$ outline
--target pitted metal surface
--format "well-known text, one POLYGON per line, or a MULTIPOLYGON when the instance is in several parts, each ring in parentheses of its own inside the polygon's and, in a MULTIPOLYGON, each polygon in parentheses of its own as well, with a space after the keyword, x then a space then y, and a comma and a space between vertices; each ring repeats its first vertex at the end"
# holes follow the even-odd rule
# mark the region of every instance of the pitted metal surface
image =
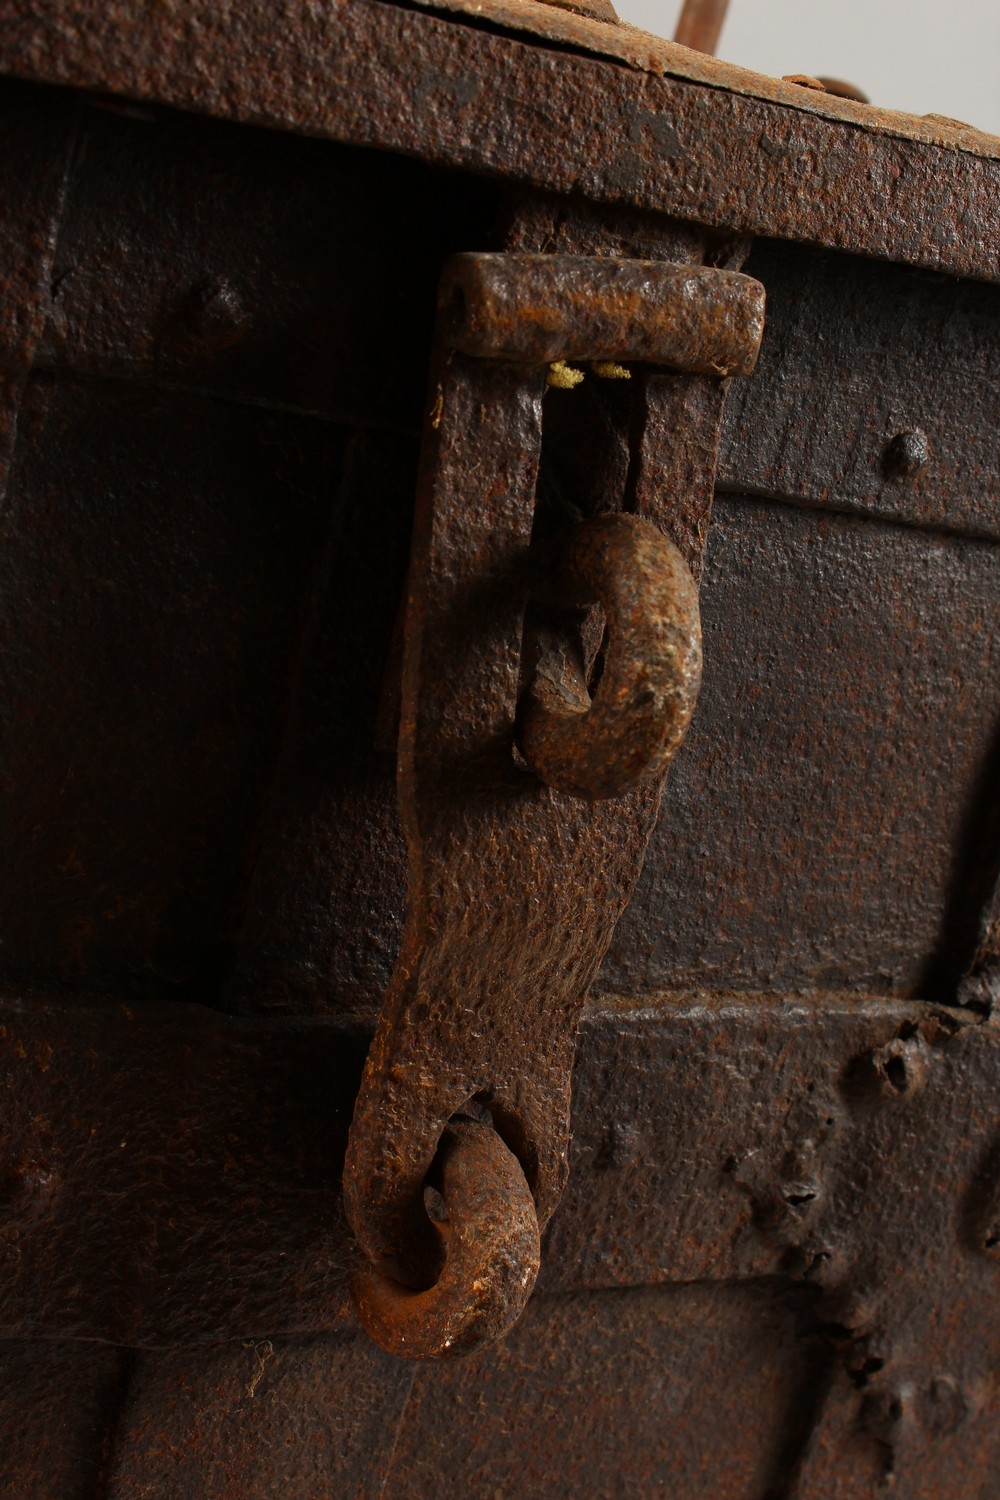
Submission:
MULTIPOLYGON (((638 307, 616 295, 631 263, 514 257, 486 268, 487 286, 505 286, 504 298, 455 296, 456 270, 446 271, 440 297, 443 319, 425 434, 405 623, 397 789, 409 850, 408 909, 402 945, 357 1100, 345 1168, 345 1206, 363 1252, 380 1277, 418 1285, 434 1251, 423 1209, 424 1186, 447 1122, 472 1101, 485 1108, 522 1167, 544 1229, 565 1182, 570 1081, 577 1016, 638 875, 667 765, 691 716, 700 670, 696 592, 688 562, 662 531, 677 525, 696 567, 718 431, 718 404, 692 405, 687 429, 707 428, 704 456, 681 489, 667 479, 666 445, 690 459, 690 431, 659 431, 654 422, 656 378, 637 370, 635 517, 600 517, 553 539, 546 547, 603 604, 611 639, 602 683, 585 721, 560 717, 540 686, 525 715, 521 759, 515 745, 528 602, 540 577, 534 538, 547 361, 554 353, 587 345, 575 321, 635 324, 638 307), (508 331, 518 312, 534 328, 539 284, 547 285, 544 340, 511 362, 508 331), (491 356, 474 358, 453 349, 454 329, 464 329, 471 304, 477 343, 491 356)), ((760 335, 761 292, 751 280, 717 270, 721 309, 717 321, 729 339, 733 298, 745 313, 737 366, 752 365, 760 335)), ((669 306, 686 307, 691 275, 671 268, 658 276, 641 267, 651 327, 667 327, 669 306)), ((510 1325, 520 1308, 511 1304, 506 1326, 498 1315, 482 1322, 484 1332, 510 1325)))
MULTIPOLYGON (((11 460, 3 512, 2 821, 16 875, 2 892, 0 1037, 6 1125, 0 1176, 0 1490, 37 1500, 93 1489, 113 1500, 392 1494, 453 1500, 481 1491, 526 1500, 622 1491, 692 1500, 990 1495, 996 1474, 997 1074, 997 884, 996 406, 997 144, 952 121, 908 119, 735 68, 532 0, 434 0, 427 12, 381 3, 125 7, 9 0, 0 64, 46 85, 4 85, 0 457, 11 460), (500 198, 530 182, 552 193, 508 250, 731 264, 746 231, 799 241, 754 252, 774 310, 759 372, 730 407, 702 605, 709 659, 697 716, 678 758, 643 883, 604 965, 576 1064, 570 1186, 549 1226, 538 1294, 508 1338, 461 1361, 407 1365, 356 1334, 347 1281, 358 1255, 342 1211, 341 1165, 368 1029, 386 985, 403 920, 403 864, 390 776, 371 727, 405 559, 417 419, 439 265, 457 249, 497 250, 500 198), (269 134, 158 107, 165 104, 277 128, 269 134)), ((723 394, 721 381, 634 365, 630 381, 602 382, 581 353, 583 385, 537 398, 571 506, 526 540, 522 600, 538 585, 533 560, 606 508, 654 518, 700 579, 723 394)), ((551 846, 532 893, 582 928, 608 910, 570 903, 559 880, 585 887, 601 863, 551 846)), ((478 1124, 495 1194, 534 1204, 509 1116, 478 1124)), ((611 896, 626 892, 656 806, 647 790, 634 797, 611 896)), ((508 706, 523 705, 535 620, 511 634, 508 706)), ((511 606, 501 583, 456 595, 474 627, 511 606)), ((447 1202, 422 1193, 412 1252, 435 1251, 447 1202)), ((502 498, 503 454, 487 442, 467 495, 502 498)), ((427 404, 443 423, 462 357, 427 404)), ((514 1051, 521 1014, 515 993, 497 1026, 514 1051)), ((435 1296, 437 1261, 417 1284, 388 1295, 435 1296)), ((581 627, 592 667, 601 645, 590 608, 581 627)), ((534 384, 511 430, 533 435, 534 384)), ((540 971, 511 951, 514 986, 540 971)), ((495 942, 486 902, 469 916, 495 942)), ((423 916, 446 910, 431 882, 423 916)), ((511 396, 499 367, 486 395, 511 396)))
POLYGON ((355 1305, 361 1325, 380 1346, 404 1359, 452 1358, 496 1341, 519 1317, 534 1287, 540 1262, 539 1234, 534 1202, 517 1159, 495 1131, 491 1121, 458 1117, 445 1127, 431 1174, 436 1203, 435 1231, 443 1243, 443 1263, 427 1290, 407 1288, 372 1268, 363 1268, 354 1280, 355 1305))
POLYGON ((662 775, 683 739, 694 709, 701 677, 701 640, 696 585, 680 551, 650 522, 631 516, 602 516, 581 524, 570 534, 552 586, 569 604, 597 604, 603 609, 607 646, 602 648, 600 682, 591 698, 582 660, 551 631, 520 715, 518 742, 529 768, 547 785, 588 800, 618 797, 662 775))

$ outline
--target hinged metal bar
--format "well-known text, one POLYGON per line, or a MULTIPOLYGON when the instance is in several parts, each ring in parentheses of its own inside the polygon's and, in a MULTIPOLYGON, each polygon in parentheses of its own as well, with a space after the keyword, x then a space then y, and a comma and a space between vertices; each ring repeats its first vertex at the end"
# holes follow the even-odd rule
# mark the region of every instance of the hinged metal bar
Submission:
MULTIPOLYGON (((409 848, 408 912, 402 947, 356 1105, 345 1170, 345 1208, 369 1265, 357 1282, 358 1309, 369 1330, 398 1354, 447 1355, 493 1338, 516 1319, 535 1281, 530 1257, 520 1259, 521 1274, 491 1277, 503 1305, 467 1295, 469 1324, 455 1325, 453 1284, 424 1198, 448 1122, 471 1107, 485 1113, 530 1190, 539 1229, 548 1221, 565 1184, 570 1081, 577 1019, 590 983, 633 888, 658 804, 662 776, 693 709, 701 669, 695 582, 717 439, 719 405, 706 414, 712 435, 681 493, 647 453, 633 490, 640 514, 594 517, 541 551, 532 546, 548 362, 569 357, 658 359, 718 373, 751 368, 762 331, 763 289, 735 273, 612 259, 527 256, 462 256, 447 269, 441 284, 439 337, 422 461, 405 631, 397 789, 409 848), (542 652, 535 696, 527 700, 525 610, 531 597, 554 589, 577 620, 589 598, 602 599, 613 638, 592 706, 584 675, 568 672, 577 627, 557 616, 553 628, 564 644, 560 665, 542 652), (665 535, 687 511, 695 520, 680 526, 683 552, 665 535)), ((486 1223, 455 1222, 446 1203, 451 1238, 494 1237, 469 1263, 509 1260, 512 1240, 486 1223)), ((642 366, 634 372, 639 449, 651 427, 642 366)), ((687 454, 682 435, 658 434, 687 454)))

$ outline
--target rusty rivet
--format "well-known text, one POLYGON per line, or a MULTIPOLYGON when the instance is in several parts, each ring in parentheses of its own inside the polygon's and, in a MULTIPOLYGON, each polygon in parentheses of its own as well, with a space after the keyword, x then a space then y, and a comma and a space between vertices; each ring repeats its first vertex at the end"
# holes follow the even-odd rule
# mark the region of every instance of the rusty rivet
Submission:
POLYGON ((782 1182, 780 1189, 781 1196, 784 1201, 792 1210, 802 1214, 808 1211, 813 1203, 821 1196, 821 1186, 816 1180, 808 1179, 782 1182))
POLYGON ((861 1424, 872 1437, 892 1447, 897 1443, 905 1425, 909 1425, 913 1417, 913 1392, 907 1387, 897 1385, 868 1392, 863 1399, 861 1409, 861 1424))
POLYGON ((892 479, 912 478, 925 467, 931 456, 931 444, 926 434, 918 429, 899 432, 889 441, 884 452, 883 465, 886 476, 892 479))
POLYGON ((950 1375, 937 1375, 931 1382, 922 1405, 923 1426, 935 1437, 950 1436, 962 1426, 972 1414, 974 1404, 965 1390, 950 1375))
POLYGON ((32 1158, 10 1166, 8 1170, 0 1176, 0 1209, 12 1213, 21 1213, 49 1197, 54 1188, 54 1174, 47 1164, 32 1158))
POLYGON ((977 1223, 976 1236, 980 1250, 993 1261, 1000 1261, 1000 1185, 995 1182, 981 1191, 981 1196, 977 1193, 979 1209, 976 1215, 977 1223))
POLYGON ((896 1037, 885 1046, 872 1050, 870 1061, 877 1088, 882 1095, 889 1098, 897 1098, 914 1093, 926 1084, 930 1063, 929 1050, 921 1038, 916 1036, 896 1037))
POLYGON ((874 1329, 857 1337, 852 1347, 848 1350, 845 1362, 848 1375, 859 1390, 880 1384, 880 1379, 892 1357, 891 1343, 884 1329, 874 1329))
POLYGON ((826 1290, 831 1289, 841 1283, 844 1267, 844 1257, 840 1248, 825 1238, 808 1233, 799 1243, 788 1243, 789 1236, 784 1239, 787 1248, 782 1260, 782 1268, 793 1280, 812 1283, 816 1287, 826 1290))
POLYGON ((192 301, 190 315, 192 324, 198 333, 214 340, 225 340, 235 335, 247 320, 247 311, 239 292, 227 279, 221 277, 213 279, 196 289, 192 301))
POLYGON ((634 1121, 614 1121, 606 1131, 594 1164, 603 1169, 620 1169, 630 1166, 642 1158, 645 1152, 645 1144, 641 1127, 634 1121))
POLYGON ((960 981, 957 996, 958 1003, 988 1017, 992 1015, 1000 1000, 1000 963, 992 961, 975 970, 960 981))

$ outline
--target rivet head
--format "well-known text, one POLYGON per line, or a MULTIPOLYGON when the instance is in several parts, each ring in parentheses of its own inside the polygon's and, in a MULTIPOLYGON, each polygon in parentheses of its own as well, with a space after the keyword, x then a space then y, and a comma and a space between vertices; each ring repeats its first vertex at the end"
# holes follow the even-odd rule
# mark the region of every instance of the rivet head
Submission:
POLYGON ((195 332, 207 340, 228 342, 238 335, 247 320, 247 311, 238 290, 224 278, 217 278, 195 289, 189 305, 190 320, 195 332))
POLYGON ((932 1379, 922 1402, 922 1414, 924 1427, 935 1437, 949 1436, 965 1423, 973 1412, 973 1404, 968 1393, 950 1375, 938 1375, 932 1379))
POLYGON ((30 1157, 8 1165, 0 1174, 0 1215, 10 1213, 21 1214, 28 1208, 40 1206, 52 1195, 56 1186, 54 1174, 48 1164, 34 1157, 30 1157))
POLYGON ((897 1098, 914 1093, 924 1086, 928 1077, 930 1066, 930 1057, 928 1049, 918 1036, 904 1039, 897 1038, 870 1053, 870 1062, 874 1081, 879 1092, 887 1098, 897 1098))
POLYGON ((892 479, 912 478, 925 468, 931 457, 931 444, 926 434, 918 428, 897 433, 886 445, 883 460, 883 465, 886 476, 892 479))
POLYGON ((861 1407, 861 1419, 863 1427, 876 1439, 894 1445, 912 1414, 912 1396, 909 1390, 898 1385, 889 1385, 884 1389, 871 1391, 864 1396, 861 1407))

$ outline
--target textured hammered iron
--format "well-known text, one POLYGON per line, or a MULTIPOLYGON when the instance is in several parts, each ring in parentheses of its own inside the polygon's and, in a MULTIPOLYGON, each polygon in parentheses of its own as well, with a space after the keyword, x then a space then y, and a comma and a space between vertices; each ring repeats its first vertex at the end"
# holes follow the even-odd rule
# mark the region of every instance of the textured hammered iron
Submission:
POLYGON ((370 1334, 396 1353, 417 1357, 454 1355, 498 1337, 515 1321, 530 1294, 538 1265, 537 1235, 554 1211, 566 1178, 570 1079, 577 1019, 590 983, 638 877, 665 769, 693 711, 701 664, 696 582, 712 481, 723 375, 752 368, 762 330, 763 289, 739 273, 627 260, 508 255, 459 257, 442 280, 438 344, 422 460, 405 626, 397 789, 409 850, 408 909, 402 946, 357 1101, 345 1168, 346 1210, 367 1264, 354 1282, 358 1311, 370 1334), (599 515, 532 549, 545 387, 550 361, 642 359, 695 373, 673 376, 637 369, 634 380, 634 515, 599 515), (572 669, 573 642, 536 654, 534 680, 525 681, 527 607, 539 594, 575 607, 602 606, 607 640, 587 667, 572 669))
POLYGON ((596 692, 591 696, 586 664, 567 639, 551 645, 538 664, 519 727, 519 744, 529 768, 548 786, 591 801, 620 796, 664 774, 687 729, 700 685, 701 645, 697 587, 681 552, 651 522, 629 514, 599 516, 574 527, 564 545, 558 580, 564 598, 580 605, 598 605, 603 609, 608 643, 596 692))

